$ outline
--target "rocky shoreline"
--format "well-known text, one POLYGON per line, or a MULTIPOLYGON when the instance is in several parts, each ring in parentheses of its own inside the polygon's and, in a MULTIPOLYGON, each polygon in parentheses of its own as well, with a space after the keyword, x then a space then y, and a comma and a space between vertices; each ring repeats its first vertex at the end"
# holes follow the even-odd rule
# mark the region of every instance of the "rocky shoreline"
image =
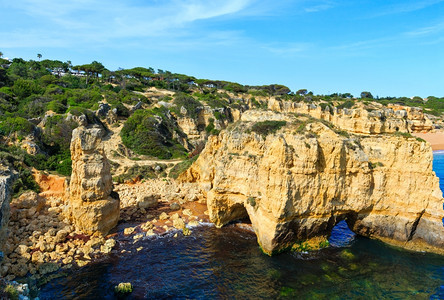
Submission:
POLYGON ((69 220, 61 217, 66 205, 62 199, 55 197, 44 197, 32 192, 25 193, 11 202, 11 216, 9 224, 9 237, 5 245, 5 256, 3 264, 0 270, 0 276, 10 281, 22 278, 29 275, 31 280, 41 280, 50 273, 75 266, 81 267, 110 253, 120 241, 131 239, 134 243, 143 238, 167 233, 172 231, 181 232, 186 235, 191 234, 190 228, 209 221, 204 200, 193 184, 178 184, 173 180, 161 180, 157 179, 131 184, 125 184, 117 185, 115 189, 121 200, 121 216, 119 223, 124 228, 123 232, 112 232, 104 237, 97 235, 86 235, 69 224, 69 220), (158 198, 158 192, 168 190, 173 192, 158 198), (147 199, 157 199, 148 205, 147 199))

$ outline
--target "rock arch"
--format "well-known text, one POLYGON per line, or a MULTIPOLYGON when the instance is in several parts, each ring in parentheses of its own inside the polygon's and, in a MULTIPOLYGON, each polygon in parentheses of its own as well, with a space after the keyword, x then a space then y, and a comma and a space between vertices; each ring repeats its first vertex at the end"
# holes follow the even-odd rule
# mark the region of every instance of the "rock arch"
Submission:
POLYGON ((198 159, 186 173, 182 174, 180 180, 198 182, 206 193, 210 220, 220 227, 237 218, 240 206, 245 207, 264 252, 270 254, 288 246, 296 241, 329 234, 337 220, 346 219, 351 230, 358 234, 378 239, 407 248, 444 253, 444 228, 441 220, 444 215, 439 180, 432 170, 433 155, 429 145, 416 139, 390 135, 349 137, 339 134, 320 123, 310 124, 310 133, 297 134, 291 126, 285 127, 277 133, 262 137, 248 130, 250 124, 242 122, 230 131, 223 131, 218 137, 212 137, 198 159))

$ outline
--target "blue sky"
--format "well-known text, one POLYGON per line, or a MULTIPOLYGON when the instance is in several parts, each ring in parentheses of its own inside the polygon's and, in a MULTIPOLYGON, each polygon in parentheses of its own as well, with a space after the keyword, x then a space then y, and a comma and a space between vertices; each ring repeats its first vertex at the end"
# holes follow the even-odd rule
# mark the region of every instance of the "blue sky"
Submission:
POLYGON ((6 58, 21 57, 25 59, 35 59, 38 52, 48 59, 71 60, 73 64, 82 64, 97 60, 111 70, 141 66, 187 74, 202 78, 226 80, 252 85, 279 83, 289 86, 294 91, 305 88, 317 94, 328 94, 336 92, 349 92, 356 96, 362 91, 370 91, 375 96, 444 96, 444 0, 414 0, 399 1, 387 0, 345 1, 325 0, 214 0, 145 0, 72 0, 68 1, 52 0, 0 0, 0 50, 6 58))

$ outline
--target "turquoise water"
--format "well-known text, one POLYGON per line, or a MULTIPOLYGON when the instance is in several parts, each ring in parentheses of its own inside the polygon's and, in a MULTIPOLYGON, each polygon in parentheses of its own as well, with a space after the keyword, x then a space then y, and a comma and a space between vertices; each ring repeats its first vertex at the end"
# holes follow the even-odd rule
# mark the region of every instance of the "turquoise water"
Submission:
POLYGON ((434 157, 433 168, 436 174, 440 179, 440 185, 441 191, 444 191, 444 151, 435 151, 434 153, 434 157))
MULTIPOLYGON (((113 287, 120 282, 131 282, 135 289, 128 299, 444 299, 444 257, 431 254, 409 252, 388 246, 380 242, 356 236, 348 230, 344 222, 335 227, 330 240, 332 247, 316 252, 302 254, 286 253, 273 257, 266 256, 261 253, 253 233, 233 226, 220 229, 207 226, 193 229, 193 234, 187 238, 181 235, 174 239, 173 235, 141 241, 135 245, 121 240, 118 250, 124 249, 130 252, 124 254, 114 253, 106 259, 80 269, 72 269, 66 277, 53 280, 41 289, 40 299, 114 299, 113 287), (137 247, 143 247, 142 251, 137 251, 137 247)), ((435 154, 434 168, 438 176, 444 177, 444 152, 435 154)), ((444 186, 444 179, 440 185, 444 186)))

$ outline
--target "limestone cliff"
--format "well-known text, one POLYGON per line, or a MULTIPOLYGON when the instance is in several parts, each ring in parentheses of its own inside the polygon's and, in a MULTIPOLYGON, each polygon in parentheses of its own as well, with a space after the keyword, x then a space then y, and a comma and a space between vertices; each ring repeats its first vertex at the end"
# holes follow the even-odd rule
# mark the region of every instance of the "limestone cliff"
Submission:
POLYGON ((433 124, 431 120, 425 116, 421 108, 408 107, 397 105, 390 105, 386 108, 382 108, 369 111, 363 107, 352 109, 339 109, 335 107, 326 106, 323 108, 319 105, 297 102, 276 100, 274 97, 268 100, 268 108, 277 112, 307 114, 316 118, 328 121, 343 130, 356 133, 369 134, 375 134, 401 132, 407 133, 420 132, 427 132, 433 130, 433 124))
POLYGON ((77 228, 87 234, 92 234, 99 232, 104 235, 108 233, 117 224, 119 217, 119 200, 110 196, 113 188, 110 170, 110 165, 105 154, 102 143, 103 129, 96 127, 88 127, 81 126, 73 131, 71 143, 72 171, 69 193, 69 216, 77 228))
POLYGON ((396 134, 351 136, 334 128, 331 124, 304 117, 297 118, 282 114, 247 112, 242 117, 243 122, 233 125, 218 136, 211 137, 204 151, 187 172, 181 175, 180 180, 198 182, 206 193, 210 219, 218 226, 222 226, 233 220, 248 216, 257 235, 258 241, 265 252, 270 253, 289 246, 294 242, 320 236, 328 236, 337 221, 345 220, 353 231, 364 236, 374 237, 409 248, 444 252, 443 203, 438 179, 432 170, 432 150, 425 142, 396 134), (256 134, 254 124, 260 119, 287 120, 286 126, 275 132, 256 134))
MULTIPOLYGON (((3 251, 3 246, 5 245, 5 241, 7 237, 7 227, 9 219, 10 211, 11 189, 12 184, 14 180, 15 176, 9 169, 2 166, 0 166, 0 251, 3 251)), ((1 263, 1 256, 0 261, 1 263)))

